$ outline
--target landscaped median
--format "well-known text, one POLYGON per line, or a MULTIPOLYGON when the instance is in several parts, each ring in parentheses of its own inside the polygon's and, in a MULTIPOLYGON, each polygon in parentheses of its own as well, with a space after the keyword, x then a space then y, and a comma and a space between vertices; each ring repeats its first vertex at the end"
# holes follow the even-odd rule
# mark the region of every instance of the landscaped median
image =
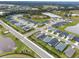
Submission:
POLYGON ((60 58, 67 58, 67 56, 62 52, 60 52, 53 47, 50 46, 46 43, 38 39, 33 35, 32 35, 28 38, 38 45, 44 49, 55 57, 60 58))

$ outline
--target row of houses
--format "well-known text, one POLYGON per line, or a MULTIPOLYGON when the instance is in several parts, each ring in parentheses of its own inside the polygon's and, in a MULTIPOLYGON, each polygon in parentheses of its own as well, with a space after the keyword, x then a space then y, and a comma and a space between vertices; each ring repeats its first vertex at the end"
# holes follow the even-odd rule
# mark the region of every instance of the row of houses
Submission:
POLYGON ((57 35, 57 33, 59 37, 69 38, 67 39, 71 40, 73 39, 79 42, 79 38, 72 34, 68 34, 68 33, 57 29, 53 27, 49 27, 46 29, 50 32, 51 30, 52 33, 57 35))
POLYGON ((58 39, 45 34, 45 33, 38 32, 33 35, 35 35, 37 39, 44 41, 44 42, 53 47, 57 50, 61 52, 64 52, 65 53, 67 57, 72 57, 76 51, 70 46, 68 47, 69 46, 65 43, 58 41, 58 39), (66 48, 67 47, 69 48, 66 48))
POLYGON ((57 35, 57 33, 59 37, 63 37, 66 38, 69 34, 65 32, 59 30, 53 27, 49 27, 46 29, 50 32, 51 30, 52 33, 57 35))
POLYGON ((48 31, 50 31, 57 35, 57 33, 59 37, 63 37, 68 39, 71 40, 76 40, 74 41, 79 42, 79 37, 78 37, 73 34, 68 34, 67 32, 61 31, 57 29, 52 27, 48 27, 48 29, 47 27, 48 31))
POLYGON ((62 26, 69 23, 70 22, 62 21, 63 22, 58 22, 52 25, 57 27, 62 26))
POLYGON ((13 24, 17 26, 22 28, 23 30, 28 31, 33 28, 33 27, 35 24, 29 21, 27 21, 23 19, 18 18, 20 19, 18 20, 16 20, 11 17, 9 17, 5 20, 7 20, 13 24))
MULTIPOLYGON (((51 37, 51 38, 49 38, 47 37, 47 39, 45 38, 43 39, 44 42, 48 43, 49 45, 54 46, 58 50, 65 53, 67 57, 72 57, 76 51, 72 46, 70 46, 68 48, 66 48, 67 46, 66 42, 65 43, 63 43, 56 38, 53 38, 51 37), (45 42, 48 41, 48 42, 45 42), (66 48, 66 49, 65 48, 66 48), (65 50, 64 49, 65 49, 65 50)), ((58 36, 58 37, 63 37, 63 39, 67 39, 70 42, 70 40, 75 40, 76 41, 79 42, 79 38, 72 34, 69 34, 67 32, 63 32, 64 31, 58 30, 59 29, 53 28, 53 27, 48 27, 47 30, 48 31, 58 36)), ((44 15, 47 15, 50 16, 51 18, 53 18, 53 20, 51 20, 52 22, 49 23, 52 23, 52 26, 56 26, 56 27, 62 26, 64 25, 67 24, 73 21, 70 19, 70 20, 64 20, 64 19, 62 19, 62 17, 59 17, 60 16, 54 15, 49 13, 44 13, 44 15), (60 19, 60 20, 54 20, 54 19, 60 19), (62 19, 62 20, 61 19, 62 19)), ((40 38, 39 38, 40 39, 40 38)))

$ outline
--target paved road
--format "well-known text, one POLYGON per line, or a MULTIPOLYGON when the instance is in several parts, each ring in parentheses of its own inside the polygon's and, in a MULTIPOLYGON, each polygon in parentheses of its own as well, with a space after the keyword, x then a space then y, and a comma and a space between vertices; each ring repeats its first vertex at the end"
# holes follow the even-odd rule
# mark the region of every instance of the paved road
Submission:
POLYGON ((39 31, 37 30, 32 30, 34 31, 30 31, 29 33, 23 34, 27 37, 28 37, 37 32, 39 31))
POLYGON ((9 33, 10 32, 16 37, 20 40, 26 45, 30 48, 42 58, 54 58, 54 57, 44 50, 37 45, 31 41, 26 37, 25 37, 20 33, 15 30, 11 27, 9 26, 1 20, 0 21, 2 26, 5 27, 8 31, 9 29, 9 33))

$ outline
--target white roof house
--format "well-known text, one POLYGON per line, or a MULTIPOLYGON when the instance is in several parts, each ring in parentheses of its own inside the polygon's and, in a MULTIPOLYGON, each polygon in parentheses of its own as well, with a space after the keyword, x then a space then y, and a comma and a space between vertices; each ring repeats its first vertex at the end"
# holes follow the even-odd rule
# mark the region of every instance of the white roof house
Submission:
POLYGON ((47 12, 43 13, 41 13, 48 16, 52 18, 60 18, 62 17, 57 15, 47 12))
POLYGON ((72 16, 79 16, 79 14, 72 14, 72 16))

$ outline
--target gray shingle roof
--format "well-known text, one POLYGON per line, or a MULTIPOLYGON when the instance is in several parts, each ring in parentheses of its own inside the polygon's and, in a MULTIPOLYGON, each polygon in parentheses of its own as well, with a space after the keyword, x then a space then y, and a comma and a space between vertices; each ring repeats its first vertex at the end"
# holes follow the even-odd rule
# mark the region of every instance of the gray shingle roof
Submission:
POLYGON ((72 57, 74 55, 75 51, 72 47, 68 47, 64 52, 65 53, 67 57, 72 57))

